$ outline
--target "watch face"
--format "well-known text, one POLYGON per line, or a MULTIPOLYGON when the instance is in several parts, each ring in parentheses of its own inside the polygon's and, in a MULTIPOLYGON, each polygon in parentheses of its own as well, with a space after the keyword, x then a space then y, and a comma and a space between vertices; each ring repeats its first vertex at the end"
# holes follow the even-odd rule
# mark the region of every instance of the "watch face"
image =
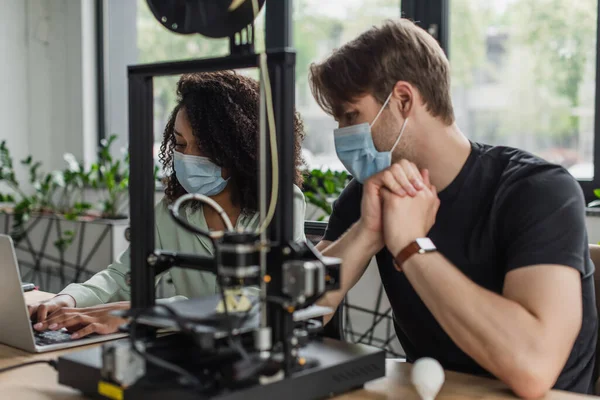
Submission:
POLYGON ((419 238, 415 240, 423 252, 427 252, 436 250, 436 247, 432 241, 428 238, 419 238))

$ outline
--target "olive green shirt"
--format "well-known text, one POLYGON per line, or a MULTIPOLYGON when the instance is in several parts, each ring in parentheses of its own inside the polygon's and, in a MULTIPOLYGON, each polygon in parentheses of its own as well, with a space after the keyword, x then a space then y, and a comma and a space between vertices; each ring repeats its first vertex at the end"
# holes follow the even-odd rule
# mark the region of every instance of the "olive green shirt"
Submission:
MULTIPOLYGON (((119 258, 105 270, 98 273, 84 283, 68 285, 60 294, 68 294, 75 299, 77 307, 87 307, 100 304, 126 300, 130 300, 130 286, 127 278, 130 270, 130 253, 128 248, 119 258)), ((155 208, 155 241, 157 249, 161 249, 203 255, 213 255, 212 245, 208 239, 202 236, 194 234, 177 225, 170 215, 165 202, 161 201, 155 208)), ((170 300, 178 300, 183 296, 188 299, 218 293, 216 275, 210 272, 203 272, 180 268, 173 268, 167 273, 171 277, 177 296, 170 300)), ((305 200, 299 188, 294 186, 294 241, 305 241, 304 226, 305 200)), ((195 211, 187 207, 182 215, 193 225, 203 229, 208 229, 202 208, 195 211)), ((259 217, 257 213, 249 215, 243 215, 238 218, 235 228, 245 228, 256 229, 259 224, 259 217)))

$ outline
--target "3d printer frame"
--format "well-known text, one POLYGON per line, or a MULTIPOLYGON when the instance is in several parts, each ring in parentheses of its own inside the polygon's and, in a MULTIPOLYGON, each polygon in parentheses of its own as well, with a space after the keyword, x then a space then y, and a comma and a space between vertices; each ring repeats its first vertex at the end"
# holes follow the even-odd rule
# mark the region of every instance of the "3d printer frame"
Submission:
MULTIPOLYGON (((231 55, 219 58, 137 65, 128 67, 129 95, 130 213, 131 305, 133 313, 153 308, 155 304, 156 249, 155 244, 153 129, 153 77, 199 72, 211 72, 259 67, 259 55, 255 54, 252 46, 237 46, 231 41, 231 55)), ((300 399, 321 398, 362 386, 366 382, 383 376, 385 372, 385 352, 365 346, 325 339, 308 343, 302 350, 303 356, 316 361, 316 366, 300 371, 293 369, 296 358, 292 353, 297 341, 294 332, 295 325, 293 313, 276 302, 268 301, 262 306, 266 307, 267 325, 271 330, 271 343, 279 345, 282 350, 284 379, 265 385, 258 385, 239 391, 226 391, 210 398, 234 400, 260 399, 270 396, 300 399)), ((293 242, 293 190, 295 166, 294 148, 295 52, 291 46, 292 32, 292 0, 267 1, 265 20, 266 24, 266 50, 277 139, 277 150, 279 163, 278 194, 274 217, 265 234, 269 249, 266 261, 266 273, 272 278, 267 286, 267 299, 285 298, 282 265, 289 259, 293 242)), ((76 388, 95 398, 104 399, 111 396, 99 392, 98 388, 102 380, 102 353, 99 347, 60 357, 58 366, 60 383, 76 388)), ((200 398, 198 394, 181 387, 149 391, 135 385, 128 388, 115 388, 122 399, 160 399, 170 395, 180 399, 200 398)), ((134 324, 130 332, 132 340, 153 341, 155 330, 142 324, 134 324)), ((264 192, 271 193, 271 164, 267 162, 260 165, 264 192)), ((261 160, 271 160, 271 149, 267 142, 261 160)))
MULTIPOLYGON (((129 94, 130 213, 131 228, 130 232, 131 252, 131 306, 133 310, 147 309, 155 304, 155 270, 149 259, 155 250, 154 188, 153 129, 153 78, 163 76, 197 72, 209 72, 259 67, 259 59, 251 47, 247 54, 235 54, 219 58, 130 66, 128 70, 129 94)), ((288 0, 269 2, 266 12, 266 48, 276 129, 279 164, 278 197, 274 216, 267 233, 267 241, 271 244, 267 262, 267 273, 271 278, 268 295, 279 295, 275 292, 281 285, 281 268, 268 266, 281 266, 283 259, 282 249, 293 240, 293 216, 294 148, 295 52, 291 46, 292 3, 288 0)), ((273 330, 273 341, 282 340, 293 328, 292 316, 279 307, 267 307, 268 324, 273 330)), ((271 164, 266 162, 266 191, 271 191, 271 164)), ((267 140, 265 159, 271 158, 271 150, 267 140)), ((142 336, 146 334, 142 328, 132 335, 142 336)), ((232 53, 236 46, 231 45, 232 53)))

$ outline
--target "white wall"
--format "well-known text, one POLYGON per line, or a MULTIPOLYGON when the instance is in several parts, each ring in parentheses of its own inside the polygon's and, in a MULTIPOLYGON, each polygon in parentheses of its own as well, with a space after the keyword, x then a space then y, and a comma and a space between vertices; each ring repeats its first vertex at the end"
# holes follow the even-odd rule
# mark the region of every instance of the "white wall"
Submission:
MULTIPOLYGON (((24 158, 29 150, 30 114, 28 104, 29 93, 28 64, 28 52, 27 5, 25 1, 19 0, 3 0, 0 10, 0 140, 6 140, 16 159, 24 158)), ((20 174, 19 178, 25 176, 20 174)))
POLYGON ((131 21, 136 21, 137 9, 137 0, 104 0, 105 27, 104 34, 105 60, 104 64, 105 72, 104 76, 105 84, 106 135, 117 134, 118 138, 113 146, 113 155, 121 157, 120 149, 127 146, 129 129, 128 122, 128 95, 127 66, 138 64, 137 33, 137 26, 131 21))
MULTIPOLYGON (((96 96, 95 70, 94 9, 94 0, 3 0, 0 5, 0 117, 2 124, 0 139, 6 139, 17 161, 30 154, 37 160, 42 162, 46 171, 64 167, 63 156, 65 152, 73 153, 80 160, 94 155, 97 131, 95 104, 96 96)), ((25 178, 24 171, 19 171, 20 176, 25 178)))

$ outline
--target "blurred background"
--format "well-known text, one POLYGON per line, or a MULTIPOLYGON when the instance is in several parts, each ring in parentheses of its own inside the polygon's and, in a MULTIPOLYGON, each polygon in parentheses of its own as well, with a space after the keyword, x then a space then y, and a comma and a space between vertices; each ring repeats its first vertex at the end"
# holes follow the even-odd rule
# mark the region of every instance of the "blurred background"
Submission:
MULTIPOLYGON (((593 179, 594 110, 595 106, 597 0, 449 0, 449 46, 447 50, 451 60, 454 104, 458 123, 471 140, 524 148, 550 161, 562 164, 577 178, 593 179)), ((320 110, 309 91, 307 71, 311 63, 322 59, 334 49, 381 21, 402 15, 399 0, 298 0, 294 3, 294 38, 298 56, 296 79, 297 107, 305 121, 308 135, 303 149, 309 168, 344 169, 335 154, 331 132, 337 125, 320 110)), ((196 37, 179 37, 168 32, 154 20, 144 0, 129 0, 111 3, 111 7, 131 7, 131 18, 135 18, 137 40, 130 53, 134 62, 151 62, 223 55, 228 51, 227 40, 213 40, 196 37)), ((158 79, 155 88, 155 132, 158 141, 174 101, 174 78, 158 79)), ((130 23, 121 12, 118 20, 109 21, 109 32, 117 28, 115 24, 130 23)))
MULTIPOLYGON (((173 34, 156 22, 144 0, 0 0, 0 229, 14 238, 24 280, 32 280, 48 291, 57 291, 69 282, 81 281, 107 266, 127 245, 123 233, 128 225, 128 126, 127 65, 222 56, 228 53, 228 41, 173 34)), ((600 124, 596 123, 598 83, 598 0, 295 0, 293 14, 296 52, 296 105, 303 118, 307 135, 302 149, 307 166, 304 192, 308 203, 306 219, 323 221, 312 228, 318 241, 333 203, 350 179, 336 156, 333 143, 334 120, 319 109, 310 92, 307 75, 310 64, 326 57, 331 51, 383 20, 403 16, 413 19, 439 41, 449 57, 452 71, 452 94, 458 124, 469 139, 491 144, 519 147, 565 167, 579 180, 588 203, 600 194, 600 164, 596 165, 594 155, 600 155, 600 124)), ((347 339, 381 346, 394 356, 403 355, 390 324, 393 318, 374 262, 345 300, 344 329, 347 339)), ((154 79, 154 127, 156 159, 163 130, 175 102, 175 86, 178 76, 154 79)), ((600 212, 588 208, 587 224, 591 242, 600 242, 600 212)), ((258 78, 256 70, 238 71, 258 78)), ((263 13, 256 26, 262 30, 263 13)), ((157 183, 157 200, 163 195, 157 183)), ((168 292, 168 281, 160 289, 168 292)))

